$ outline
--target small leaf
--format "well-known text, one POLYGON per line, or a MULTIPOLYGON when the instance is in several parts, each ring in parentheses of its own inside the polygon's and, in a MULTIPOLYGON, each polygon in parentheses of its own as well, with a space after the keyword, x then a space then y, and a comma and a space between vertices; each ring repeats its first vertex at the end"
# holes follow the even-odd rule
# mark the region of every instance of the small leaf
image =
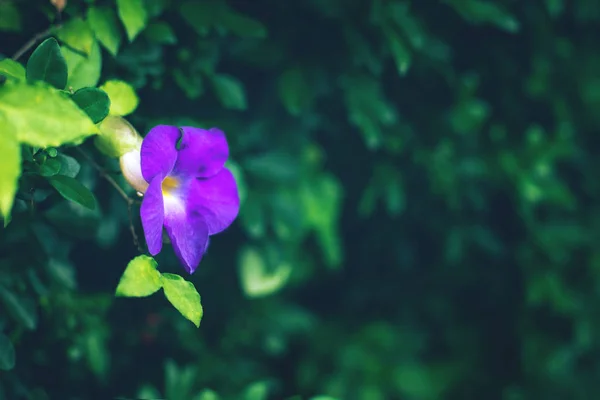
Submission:
POLYGON ((284 263, 277 266, 274 270, 269 270, 267 263, 260 252, 256 249, 251 247, 246 247, 240 254, 240 259, 239 264, 242 287, 247 296, 252 298, 265 297, 278 291, 284 287, 291 275, 292 269, 291 265, 284 263))
POLYGON ((19 141, 33 146, 44 147, 50 146, 55 147, 70 143, 76 143, 88 136, 97 132, 97 128, 86 114, 66 95, 44 84, 31 84, 11 82, 7 81, 0 89, 0 123, 4 127, 3 132, 11 132, 19 141))
POLYGON ((94 32, 96 37, 101 44, 114 56, 116 55, 121 43, 121 32, 118 25, 118 20, 114 10, 108 7, 91 7, 88 11, 87 18, 90 26, 94 32))
POLYGON ((0 334, 0 370, 5 370, 5 371, 13 369, 15 365, 15 353, 14 348, 12 343, 8 337, 1 333, 0 334))
POLYGON ((144 33, 147 38, 153 42, 160 44, 173 44, 177 43, 177 38, 173 30, 170 25, 165 22, 160 21, 149 24, 144 33))
POLYGON ((50 158, 45 161, 39 168, 39 174, 44 177, 48 177, 56 175, 60 172, 61 167, 61 163, 58 159, 50 158))
POLYGON ((106 92, 110 99, 110 109, 109 114, 111 115, 124 116, 130 114, 137 108, 139 100, 132 86, 126 82, 118 80, 108 80, 99 88, 106 92))
POLYGON ((229 10, 224 14, 219 24, 237 35, 242 37, 263 38, 267 37, 267 29, 261 22, 233 11, 234 10, 229 10))
POLYGON ((32 331, 37 325, 37 316, 35 303, 31 298, 19 296, 5 288, 0 286, 0 298, 4 303, 5 308, 11 315, 18 322, 25 328, 32 331))
POLYGON ((80 169, 80 165, 76 159, 72 157, 62 154, 58 154, 56 158, 61 164, 59 174, 74 178, 79 173, 80 169))
POLYGON ((147 24, 147 13, 142 0, 117 0, 118 14, 125 28, 129 42, 131 42, 147 24))
POLYGON ((21 151, 20 146, 10 130, 6 129, 1 118, 0 119, 0 214, 4 217, 5 221, 10 215, 13 203, 18 187, 18 180, 21 173, 21 151))
POLYGON ((21 64, 11 59, 7 58, 0 61, 0 75, 3 75, 7 77, 21 80, 26 78, 26 74, 25 69, 22 64, 21 64))
POLYGON ((59 39, 73 49, 82 52, 86 55, 90 54, 94 41, 94 34, 87 22, 80 18, 73 18, 64 24, 61 28, 56 31, 59 39))
POLYGON ((278 83, 279 93, 284 105, 290 114, 297 116, 310 105, 313 97, 310 84, 307 81, 302 70, 298 68, 294 68, 286 71, 280 76, 278 83))
POLYGON ((129 297, 146 297, 158 291, 162 286, 161 274, 157 269, 157 262, 152 258, 145 255, 140 255, 129 262, 121 278, 116 290, 116 296, 129 297))
POLYGON ((100 47, 95 39, 94 41, 89 56, 86 57, 72 50, 67 47, 63 47, 62 50, 68 66, 69 73, 67 85, 74 90, 77 90, 84 87, 95 87, 100 78, 102 62, 102 57, 100 47))
POLYGON ((203 312, 200 296, 192 283, 184 280, 181 276, 175 274, 165 273, 162 276, 162 283, 164 292, 166 297, 169 301, 182 315, 193 323, 197 327, 199 327, 203 312))
POLYGON ((0 1, 0 31, 13 31, 17 32, 21 30, 21 16, 16 6, 10 2, 0 1))
POLYGON ((77 180, 68 176, 62 175, 58 175, 47 178, 49 183, 66 199, 72 201, 92 210, 96 209, 96 200, 92 192, 85 186, 77 180))
POLYGON ((232 76, 222 74, 212 76, 212 81, 215 92, 221 103, 225 108, 237 110, 245 110, 247 107, 245 92, 241 82, 232 76))
POLYGON ((95 123, 99 123, 108 115, 110 106, 110 100, 108 95, 104 91, 97 88, 89 87, 80 89, 71 96, 73 100, 90 118, 95 123))
POLYGON ((26 71, 27 81, 33 81, 40 80, 48 83, 59 89, 64 89, 67 82, 67 65, 65 59, 62 54, 57 41, 53 38, 48 38, 36 48, 30 57, 27 63, 26 71))

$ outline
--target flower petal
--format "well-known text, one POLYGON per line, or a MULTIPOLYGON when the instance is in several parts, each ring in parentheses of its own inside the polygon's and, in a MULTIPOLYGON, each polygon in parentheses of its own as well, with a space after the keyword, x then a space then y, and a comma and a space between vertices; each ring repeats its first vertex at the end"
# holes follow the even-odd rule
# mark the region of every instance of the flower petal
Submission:
POLYGON ((182 127, 183 133, 178 152, 178 158, 174 169, 176 174, 197 177, 210 177, 218 173, 223 167, 229 156, 229 150, 225 135, 220 129, 212 128, 209 130, 191 127, 182 127))
POLYGON ((196 270, 208 245, 208 228, 204 219, 200 214, 186 208, 184 201, 174 196, 169 196, 165 198, 165 227, 173 246, 174 252, 189 274, 191 274, 196 270))
POLYGON ((150 254, 154 256, 160 252, 162 248, 162 233, 164 218, 164 205, 161 187, 162 183, 162 178, 157 175, 151 182, 147 189, 143 198, 140 210, 140 215, 145 237, 150 254))
POLYGON ((141 168, 144 179, 148 182, 152 181, 157 175, 163 178, 171 172, 177 159, 177 152, 176 145, 181 133, 176 126, 158 125, 150 130, 143 140, 141 147, 141 168))
POLYGON ((212 235, 220 232, 227 228, 237 217, 239 210, 239 196, 236 182, 232 174, 227 168, 223 168, 219 173, 212 177, 207 179, 197 179, 190 182, 187 197, 188 209, 193 210, 202 215, 208 227, 208 234, 212 235))

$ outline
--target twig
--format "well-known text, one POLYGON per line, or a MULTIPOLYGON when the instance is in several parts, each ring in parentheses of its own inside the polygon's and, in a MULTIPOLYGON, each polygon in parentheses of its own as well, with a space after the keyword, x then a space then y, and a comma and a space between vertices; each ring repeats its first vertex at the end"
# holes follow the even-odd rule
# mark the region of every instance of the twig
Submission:
POLYGON ((13 55, 12 60, 16 61, 32 47, 39 41, 43 39, 50 34, 53 30, 61 27, 61 25, 55 25, 57 26, 52 26, 44 31, 37 34, 33 37, 27 42, 13 55))
POLYGON ((133 240, 134 244, 140 252, 144 252, 140 244, 138 235, 137 235, 133 221, 133 213, 132 208, 136 201, 130 197, 112 177, 89 155, 85 151, 78 147, 74 148, 98 171, 100 175, 110 183, 124 200, 126 201, 128 209, 129 223, 129 227, 133 240))

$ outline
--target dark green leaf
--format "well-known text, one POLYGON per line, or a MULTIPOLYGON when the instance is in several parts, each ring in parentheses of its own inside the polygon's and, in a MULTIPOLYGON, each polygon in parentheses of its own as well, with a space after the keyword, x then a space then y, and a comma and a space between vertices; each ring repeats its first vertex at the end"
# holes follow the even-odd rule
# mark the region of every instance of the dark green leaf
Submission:
POLYGON ((242 83, 237 79, 228 75, 221 74, 212 76, 212 81, 215 92, 221 103, 226 108, 236 110, 244 110, 247 108, 246 97, 242 83))
POLYGON ((1 333, 0 334, 0 370, 11 370, 15 365, 15 353, 14 348, 12 343, 8 337, 1 333))
POLYGON ((77 203, 92 210, 96 209, 96 200, 92 192, 77 180, 68 176, 62 175, 57 175, 48 178, 49 183, 66 199, 77 203))
POLYGON ((40 80, 48 83, 59 89, 64 89, 66 85, 68 76, 66 61, 62 54, 57 41, 53 38, 49 38, 40 44, 32 54, 27 63, 26 71, 27 81, 33 81, 40 80))
POLYGON ((21 16, 16 6, 10 2, 0 1, 0 31, 19 31, 21 28, 21 16))
POLYGON ((54 158, 49 158, 40 166, 39 171, 40 176, 49 177, 58 174, 61 168, 61 162, 58 160, 54 158))
POLYGON ((108 115, 110 107, 110 100, 108 95, 101 89, 89 87, 80 89, 72 95, 72 98, 77 105, 91 118, 94 123, 98 123, 104 119, 108 115))
POLYGON ((79 173, 80 169, 80 165, 78 161, 74 158, 63 154, 58 154, 56 159, 60 161, 61 165, 60 170, 60 174, 73 178, 79 173))
POLYGON ((37 325, 37 315, 34 301, 32 299, 19 296, 0 285, 0 298, 3 302, 6 310, 11 314, 13 318, 21 324, 25 329, 33 330, 37 325))
POLYGON ((177 38, 173 30, 170 25, 162 21, 150 23, 144 32, 145 36, 150 40, 156 43, 163 44, 177 44, 177 38))

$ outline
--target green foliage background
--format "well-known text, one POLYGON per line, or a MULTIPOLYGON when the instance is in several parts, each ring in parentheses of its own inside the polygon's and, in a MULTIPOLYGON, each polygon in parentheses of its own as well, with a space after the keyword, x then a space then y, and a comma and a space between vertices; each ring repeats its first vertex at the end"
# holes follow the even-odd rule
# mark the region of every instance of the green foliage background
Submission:
MULTIPOLYGON (((158 0, 69 0, 59 19, 52 2, 0 0, 0 55, 9 58, 31 38, 50 27, 69 68, 67 88, 95 87, 109 81, 128 81, 138 100, 118 110, 143 134, 158 123, 222 128, 227 133, 243 203, 237 222, 223 234, 214 237, 198 271, 189 278, 201 294, 204 315, 199 329, 179 315, 160 295, 138 300, 117 298, 113 294, 127 263, 139 253, 131 235, 127 203, 73 146, 60 147, 54 156, 81 164, 71 176, 95 194, 98 204, 93 211, 61 198, 41 177, 53 174, 30 168, 47 162, 26 157, 11 221, 0 235, 0 398, 13 399, 251 399, 389 399, 592 399, 598 397, 600 334, 599 169, 600 54, 598 50, 600 3, 594 0, 497 1, 309 0, 295 2, 227 0, 174 1, 158 0)), ((80 146, 125 187, 116 161, 100 155, 89 138, 80 146)), ((160 272, 183 274, 169 248, 157 258, 160 272)), ((11 119, 0 120, 0 168, 4 157, 11 119)), ((107 90, 114 104, 133 94, 107 90)), ((6 82, 0 89, 0 118, 11 74, 6 82)), ((142 233, 137 216, 132 223, 138 235, 142 233)))

